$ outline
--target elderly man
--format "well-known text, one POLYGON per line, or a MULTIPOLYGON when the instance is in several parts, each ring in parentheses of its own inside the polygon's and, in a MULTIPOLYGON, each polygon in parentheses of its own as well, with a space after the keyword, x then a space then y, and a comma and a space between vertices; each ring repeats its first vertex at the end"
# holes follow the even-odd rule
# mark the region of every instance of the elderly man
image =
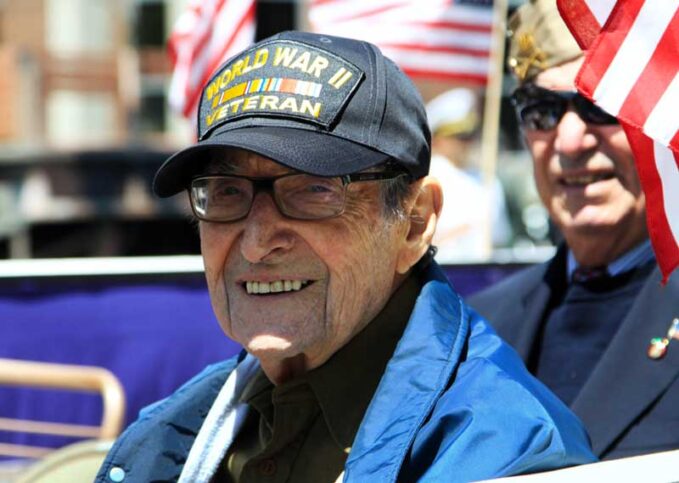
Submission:
POLYGON ((620 125, 611 117, 575 92, 574 80, 584 58, 560 18, 553 0, 539 0, 526 3, 510 22, 512 31, 510 63, 520 82, 513 96, 526 141, 533 158, 535 179, 540 197, 565 240, 552 260, 523 272, 469 300, 518 351, 530 370, 581 417, 589 433, 596 456, 606 459, 679 448, 679 341, 671 339, 679 336, 679 278, 674 277, 662 288, 646 228, 645 201, 628 141, 620 125))
POLYGON ((413 85, 375 46, 359 41, 289 31, 259 43, 222 65, 204 90, 199 109, 199 143, 173 156, 159 169, 154 184, 155 193, 165 197, 187 189, 199 227, 207 280, 214 311, 225 333, 246 349, 241 356, 209 368, 167 399, 142 412, 140 419, 121 436, 101 468, 98 481, 262 482, 403 481, 465 481, 592 461, 581 425, 563 405, 526 372, 519 359, 480 318, 468 311, 431 258, 430 245, 441 203, 441 187, 427 175, 430 151, 424 107, 413 85))

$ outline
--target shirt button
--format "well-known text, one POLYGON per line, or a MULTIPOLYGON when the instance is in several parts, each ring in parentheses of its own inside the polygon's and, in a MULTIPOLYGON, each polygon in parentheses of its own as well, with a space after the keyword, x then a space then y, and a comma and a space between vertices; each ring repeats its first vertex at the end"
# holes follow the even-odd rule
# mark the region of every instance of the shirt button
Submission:
POLYGON ((109 475, 109 479, 114 482, 118 483, 122 482, 125 478, 126 474, 124 470, 119 467, 115 467, 110 470, 109 475))
POLYGON ((270 476, 274 475, 277 469, 276 462, 272 459, 267 459, 262 461, 259 465, 259 471, 265 476, 270 476))

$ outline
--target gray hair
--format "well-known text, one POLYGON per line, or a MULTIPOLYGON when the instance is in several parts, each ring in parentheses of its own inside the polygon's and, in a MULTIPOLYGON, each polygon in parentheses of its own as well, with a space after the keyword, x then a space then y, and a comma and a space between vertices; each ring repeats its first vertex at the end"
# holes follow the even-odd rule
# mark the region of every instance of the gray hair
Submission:
POLYGON ((391 221, 401 221, 406 218, 405 203, 411 193, 412 186, 410 177, 405 174, 394 179, 384 180, 380 185, 380 193, 381 205, 384 217, 391 221))

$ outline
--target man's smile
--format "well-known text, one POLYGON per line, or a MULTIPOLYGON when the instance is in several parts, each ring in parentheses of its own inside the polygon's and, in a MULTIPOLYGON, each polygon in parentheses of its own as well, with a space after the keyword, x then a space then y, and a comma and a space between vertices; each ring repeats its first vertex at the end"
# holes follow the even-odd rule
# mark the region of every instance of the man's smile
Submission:
POLYGON ((593 183, 614 178, 615 176, 613 172, 603 172, 599 173, 576 174, 568 175, 563 175, 559 180, 561 185, 568 187, 583 187, 593 183))
POLYGON ((261 295, 266 294, 273 294, 287 292, 295 292, 301 290, 312 283, 312 280, 277 280, 269 282, 261 281, 249 281, 241 282, 246 291, 246 293, 250 295, 255 294, 261 295))

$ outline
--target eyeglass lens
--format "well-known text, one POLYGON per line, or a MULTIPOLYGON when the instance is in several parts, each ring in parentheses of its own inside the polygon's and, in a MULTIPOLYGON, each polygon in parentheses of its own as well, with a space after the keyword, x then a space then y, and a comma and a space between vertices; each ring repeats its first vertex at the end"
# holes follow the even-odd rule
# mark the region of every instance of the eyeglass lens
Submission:
POLYGON ((273 198, 280 212, 286 216, 298 219, 319 219, 333 217, 342 213, 344 209, 346 186, 341 177, 328 178, 302 174, 295 174, 272 179, 261 179, 232 176, 208 176, 195 179, 191 182, 190 195, 192 208, 199 219, 207 221, 235 221, 246 217, 250 210, 256 194, 260 190, 273 191, 273 198))
POLYGON ((553 91, 532 85, 528 85, 517 89, 512 96, 512 101, 516 108, 519 119, 523 127, 530 130, 548 131, 554 129, 568 110, 571 103, 574 110, 584 122, 597 125, 613 125, 618 123, 617 119, 609 114, 581 95, 575 92, 553 91))

